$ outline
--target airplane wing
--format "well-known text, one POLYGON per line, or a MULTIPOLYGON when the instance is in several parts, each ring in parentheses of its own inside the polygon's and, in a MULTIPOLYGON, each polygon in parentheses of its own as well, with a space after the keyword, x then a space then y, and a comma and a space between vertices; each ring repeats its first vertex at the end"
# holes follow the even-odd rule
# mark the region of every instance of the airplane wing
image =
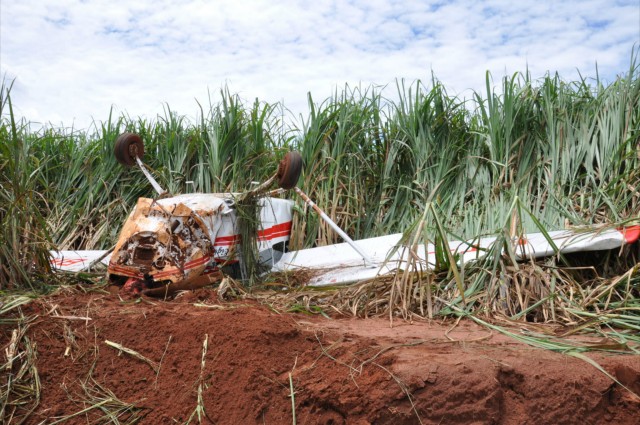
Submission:
MULTIPOLYGON (((402 233, 354 241, 374 262, 374 266, 365 266, 363 260, 355 250, 345 243, 288 252, 274 265, 272 271, 289 271, 302 268, 316 271, 316 275, 308 284, 318 286, 350 283, 372 278, 394 271, 406 261, 406 254, 401 247, 385 262, 390 253, 401 241, 402 233)), ((628 228, 600 230, 569 230, 549 232, 550 241, 543 233, 526 234, 514 241, 514 249, 518 259, 539 258, 556 254, 556 249, 561 253, 615 249, 634 242, 640 238, 640 226, 632 226, 628 228)), ((108 265, 111 254, 104 250, 84 250, 80 251, 52 251, 51 267, 58 270, 75 272, 84 270, 93 262, 99 259, 102 264, 108 265)), ((496 238, 484 238, 474 241, 451 241, 449 245, 451 252, 465 262, 476 260, 484 256, 484 250, 494 242, 496 238)), ((435 248, 430 244, 425 252, 424 246, 420 245, 416 253, 421 261, 428 267, 433 267, 435 248)))
POLYGON ((108 265, 110 254, 108 250, 80 250, 76 251, 51 251, 51 265, 54 270, 58 270, 74 272, 78 272, 84 270, 92 263, 97 260, 103 264, 108 265))
MULTIPOLYGON (((359 248, 374 262, 374 266, 367 266, 357 252, 346 243, 337 244, 286 253, 274 267, 274 271, 288 271, 304 268, 315 272, 315 277, 310 280, 309 284, 315 286, 345 284, 372 278, 392 272, 406 263, 407 253, 401 248, 393 251, 400 243, 403 234, 395 234, 385 236, 355 241, 359 248)), ((566 253, 614 249, 634 242, 640 238, 640 225, 619 229, 608 229, 566 230, 549 232, 547 236, 541 233, 526 234, 513 241, 514 252, 519 260, 530 258, 541 258, 559 253, 566 253)), ((472 241, 450 241, 449 246, 452 253, 458 256, 460 262, 467 262, 480 259, 496 238, 490 237, 472 241)), ((435 254, 435 247, 429 243, 426 252, 424 245, 419 245, 416 253, 422 265, 429 268, 434 266, 435 254)))

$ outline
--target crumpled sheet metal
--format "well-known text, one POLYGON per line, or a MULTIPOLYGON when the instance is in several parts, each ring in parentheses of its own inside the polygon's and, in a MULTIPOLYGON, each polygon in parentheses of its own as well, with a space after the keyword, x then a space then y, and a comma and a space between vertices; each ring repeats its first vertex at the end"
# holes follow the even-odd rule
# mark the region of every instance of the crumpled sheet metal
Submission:
POLYGON ((135 208, 123 228, 108 267, 108 273, 120 276, 132 277, 140 279, 147 278, 157 281, 167 281, 176 282, 202 273, 213 252, 213 241, 219 228, 218 215, 232 212, 223 198, 199 194, 187 196, 183 195, 159 200, 140 198, 135 208))
MULTIPOLYGON (((144 280, 178 282, 202 274, 208 266, 215 269, 215 262, 237 261, 235 246, 240 243, 232 194, 186 194, 158 200, 141 198, 125 223, 108 266, 108 274, 112 282, 129 278, 144 280)), ((258 250, 269 249, 274 244, 290 238, 293 201, 271 198, 259 199, 262 228, 258 233, 258 250)))

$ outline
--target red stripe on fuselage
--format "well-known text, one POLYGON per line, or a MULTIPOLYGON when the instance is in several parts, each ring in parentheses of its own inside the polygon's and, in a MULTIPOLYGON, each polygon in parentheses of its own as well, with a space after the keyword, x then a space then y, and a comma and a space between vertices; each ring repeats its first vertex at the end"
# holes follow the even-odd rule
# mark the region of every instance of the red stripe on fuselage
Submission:
MULTIPOLYGON (((211 257, 205 256, 198 259, 185 263, 183 270, 187 270, 203 265, 207 263, 211 260, 211 257)), ((153 275, 154 280, 175 274, 180 272, 179 268, 171 270, 160 272, 153 275)))
MULTIPOLYGON (((259 231, 257 235, 259 241, 271 240, 280 237, 289 236, 292 228, 292 221, 280 223, 266 229, 259 231)), ((214 246, 230 246, 241 242, 241 238, 240 235, 232 235, 228 236, 222 236, 215 239, 214 246)))

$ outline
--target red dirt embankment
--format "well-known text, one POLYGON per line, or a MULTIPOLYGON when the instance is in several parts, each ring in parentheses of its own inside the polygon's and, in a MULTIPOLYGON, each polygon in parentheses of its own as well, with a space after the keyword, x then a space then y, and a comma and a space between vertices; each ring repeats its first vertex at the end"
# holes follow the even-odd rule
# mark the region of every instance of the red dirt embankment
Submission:
MULTIPOLYGON (((250 301, 220 302, 213 291, 203 290, 182 295, 173 301, 121 300, 117 295, 67 293, 45 298, 23 307, 24 314, 38 316, 27 332, 36 344, 42 396, 38 409, 28 418, 27 424, 49 423, 87 408, 111 397, 143 408, 141 424, 165 424, 198 423, 198 416, 191 416, 199 405, 204 409, 201 423, 230 424, 293 424, 291 384, 294 390, 295 418, 298 424, 552 424, 637 424, 640 417, 640 400, 584 360, 537 349, 464 321, 452 328, 453 322, 395 322, 392 329, 387 319, 335 319, 297 314, 282 314, 250 301), (133 350, 153 363, 121 351, 106 341, 133 350)), ((640 395, 640 355, 589 355, 633 392, 640 395)), ((94 408, 63 423, 89 423, 104 415, 103 411, 94 408)), ((10 338, 11 327, 0 327, 3 351, 10 338)))

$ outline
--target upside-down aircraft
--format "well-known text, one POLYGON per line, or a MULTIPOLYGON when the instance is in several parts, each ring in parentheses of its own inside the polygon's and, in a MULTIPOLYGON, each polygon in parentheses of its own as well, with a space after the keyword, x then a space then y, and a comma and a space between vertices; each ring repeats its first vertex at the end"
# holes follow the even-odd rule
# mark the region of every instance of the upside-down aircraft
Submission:
MULTIPOLYGON (((315 270, 308 285, 328 285, 347 284, 394 272, 407 262, 403 250, 397 248, 402 244, 402 233, 354 241, 327 216, 297 185, 303 164, 300 154, 296 152, 286 153, 273 176, 258 187, 242 194, 222 193, 194 193, 172 196, 162 189, 143 163, 144 145, 141 137, 133 133, 123 133, 116 140, 114 151, 117 161, 127 167, 138 166, 158 194, 155 198, 140 198, 123 225, 117 242, 112 250, 51 251, 51 263, 54 269, 71 272, 83 271, 100 263, 106 265, 108 282, 135 293, 161 294, 170 289, 187 289, 215 283, 227 273, 242 278, 241 234, 237 206, 238 201, 249 195, 258 197, 259 219, 256 235, 259 260, 268 271, 289 271, 303 268, 315 270), (287 191, 294 191, 329 224, 343 239, 344 243, 293 251, 287 251, 292 229, 293 200, 277 197, 287 191), (275 182, 279 189, 269 190, 275 182)), ((635 225, 630 227, 573 229, 521 235, 513 240, 516 259, 538 258, 564 253, 615 249, 634 242, 640 237, 640 226, 635 225)), ((482 258, 496 239, 489 237, 468 241, 450 241, 448 247, 457 260, 467 263, 482 258)), ((411 254, 427 268, 433 267, 435 247, 430 244, 417 246, 411 254)))

